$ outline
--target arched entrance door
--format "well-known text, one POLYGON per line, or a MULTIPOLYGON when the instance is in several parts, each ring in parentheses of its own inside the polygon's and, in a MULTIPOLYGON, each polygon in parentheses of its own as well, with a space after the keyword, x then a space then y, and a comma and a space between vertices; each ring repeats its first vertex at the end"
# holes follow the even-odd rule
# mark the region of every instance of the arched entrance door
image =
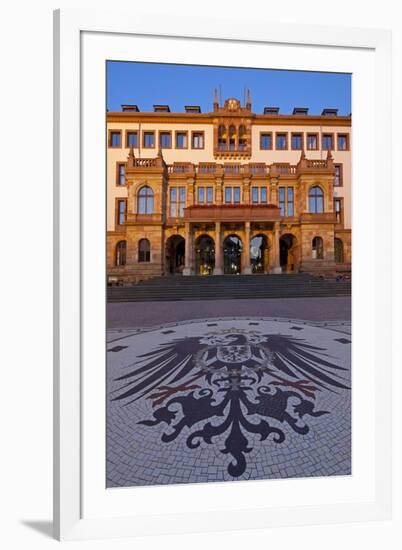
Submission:
POLYGON ((283 272, 290 272, 297 271, 297 260, 295 256, 295 252, 297 241, 295 236, 291 234, 286 234, 280 237, 280 264, 283 272))
POLYGON ((261 234, 255 236, 251 239, 250 246, 250 261, 252 269, 252 273, 266 273, 269 265, 268 258, 268 245, 266 236, 261 234))
POLYGON ((212 275, 215 264, 215 245, 214 241, 210 236, 206 235, 202 235, 196 239, 195 246, 195 262, 196 274, 203 275, 212 275))
POLYGON ((171 274, 175 274, 182 273, 184 267, 185 261, 185 239, 179 235, 173 235, 167 239, 166 244, 166 271, 171 274))
POLYGON ((236 235, 230 235, 226 237, 223 243, 224 261, 224 274, 241 274, 241 262, 242 242, 240 238, 236 235))

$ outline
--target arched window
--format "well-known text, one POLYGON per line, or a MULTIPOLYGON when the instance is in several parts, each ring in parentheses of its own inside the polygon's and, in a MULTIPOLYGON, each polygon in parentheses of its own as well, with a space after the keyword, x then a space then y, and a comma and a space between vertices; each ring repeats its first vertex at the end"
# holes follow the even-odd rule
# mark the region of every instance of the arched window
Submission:
POLYGON ((150 242, 149 240, 144 238, 139 241, 138 248, 138 261, 141 262, 150 262, 150 242))
POLYGON ((236 129, 234 125, 231 125, 229 128, 229 150, 235 150, 236 136, 236 129))
POLYGON ((324 252, 323 241, 321 237, 314 237, 312 243, 312 257, 315 259, 323 259, 324 255, 324 252))
POLYGON ((341 239, 335 237, 334 244, 335 262, 338 263, 343 263, 344 261, 344 254, 343 243, 341 239))
POLYGON ((238 140, 239 145, 238 147, 240 151, 245 150, 247 142, 247 138, 246 129, 244 125, 240 125, 239 130, 239 142, 238 140))
POLYGON ((139 190, 138 197, 138 214, 152 214, 154 209, 154 194, 152 190, 149 186, 144 186, 139 190))
POLYGON ((224 125, 220 125, 218 129, 218 146, 219 150, 226 150, 227 146, 226 142, 227 136, 227 134, 226 129, 224 125))
POLYGON ((126 259, 127 253, 126 255, 127 249, 127 245, 126 241, 119 241, 116 246, 115 265, 118 266, 122 266, 126 265, 126 259))
POLYGON ((313 186, 309 192, 309 213, 320 213, 324 212, 324 195, 322 189, 318 186, 313 186))

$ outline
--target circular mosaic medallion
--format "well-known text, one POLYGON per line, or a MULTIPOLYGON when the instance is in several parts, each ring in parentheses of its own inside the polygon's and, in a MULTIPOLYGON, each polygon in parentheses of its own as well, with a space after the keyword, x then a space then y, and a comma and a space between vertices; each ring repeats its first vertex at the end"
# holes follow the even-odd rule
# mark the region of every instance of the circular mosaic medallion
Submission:
POLYGON ((265 479, 349 474, 351 469, 350 367, 351 349, 350 325, 344 322, 314 323, 282 319, 260 318, 226 318, 190 321, 141 331, 112 331, 108 334, 107 389, 107 486, 121 486, 248 479, 265 479))

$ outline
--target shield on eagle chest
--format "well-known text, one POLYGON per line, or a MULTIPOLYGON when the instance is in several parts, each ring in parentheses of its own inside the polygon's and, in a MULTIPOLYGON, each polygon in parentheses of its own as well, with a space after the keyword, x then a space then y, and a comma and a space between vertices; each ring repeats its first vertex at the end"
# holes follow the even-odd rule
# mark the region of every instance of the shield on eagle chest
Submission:
POLYGON ((221 345, 217 347, 217 359, 225 363, 235 364, 239 363, 243 363, 247 361, 251 358, 251 350, 249 344, 243 345, 221 345))

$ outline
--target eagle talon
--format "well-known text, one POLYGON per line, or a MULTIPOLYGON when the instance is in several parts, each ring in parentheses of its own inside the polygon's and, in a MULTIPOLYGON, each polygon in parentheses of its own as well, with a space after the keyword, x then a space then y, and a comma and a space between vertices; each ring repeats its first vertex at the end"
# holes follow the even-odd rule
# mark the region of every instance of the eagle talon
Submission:
POLYGON ((162 404, 164 401, 179 392, 189 391, 200 388, 201 386, 194 384, 189 385, 184 384, 176 386, 161 386, 155 391, 157 392, 148 397, 153 400, 153 404, 154 406, 162 404))

